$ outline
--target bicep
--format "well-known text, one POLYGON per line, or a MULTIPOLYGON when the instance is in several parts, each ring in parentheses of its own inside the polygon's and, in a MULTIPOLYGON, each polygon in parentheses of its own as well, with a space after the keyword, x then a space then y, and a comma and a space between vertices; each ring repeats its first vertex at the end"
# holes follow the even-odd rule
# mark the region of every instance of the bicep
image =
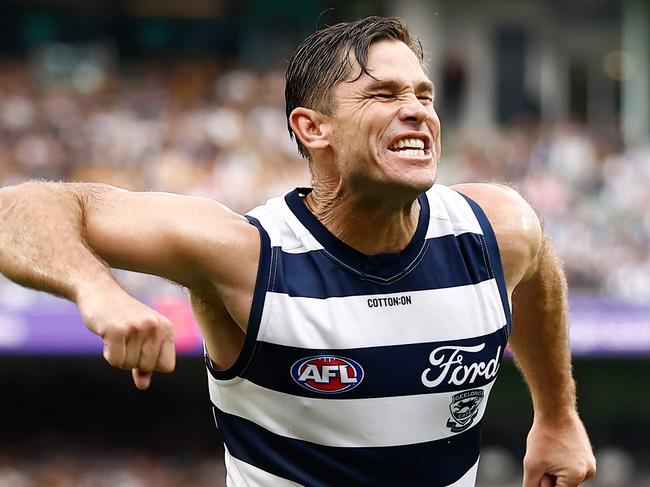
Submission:
POLYGON ((543 307, 553 307, 555 303, 565 300, 567 292, 567 285, 562 264, 554 250, 550 238, 544 233, 538 251, 526 270, 523 277, 516 287, 513 293, 513 308, 518 304, 520 308, 529 308, 533 305, 543 307))
POLYGON ((238 231, 247 232, 249 225, 243 217, 210 200, 171 194, 150 192, 143 193, 131 192, 107 186, 93 186, 82 195, 84 237, 88 246, 112 267, 161 276, 189 287, 194 287, 213 278, 211 273, 220 271, 222 261, 227 267, 228 255, 236 251, 235 235, 238 231))

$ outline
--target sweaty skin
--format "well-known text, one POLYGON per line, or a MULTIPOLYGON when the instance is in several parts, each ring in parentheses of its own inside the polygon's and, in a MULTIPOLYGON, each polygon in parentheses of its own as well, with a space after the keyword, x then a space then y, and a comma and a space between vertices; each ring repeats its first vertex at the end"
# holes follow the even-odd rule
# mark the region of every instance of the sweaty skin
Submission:
MULTIPOLYGON (((227 368, 236 361, 246 333, 260 253, 259 233, 245 218, 210 200, 162 193, 134 193, 96 184, 31 183, 0 189, 0 272, 16 282, 75 301, 88 328, 104 339, 104 357, 113 366, 132 371, 137 388, 148 388, 153 371, 170 372, 174 367, 173 330, 168 320, 128 295, 111 276, 111 267, 153 274, 178 282, 190 290, 192 307, 201 328, 209 356, 218 368, 227 368)), ((440 153, 440 123, 433 107, 433 89, 414 53, 402 42, 383 40, 372 43, 368 53, 368 69, 373 76, 359 75, 359 65, 354 66, 348 79, 334 88, 330 115, 301 106, 290 114, 291 127, 309 152, 314 189, 304 203, 335 236, 365 254, 400 251, 409 243, 417 226, 417 196, 434 184, 440 153), (414 150, 395 151, 398 141, 410 140, 414 150)), ((575 486, 595 473, 595 462, 587 435, 577 413, 567 334, 566 284, 563 273, 534 211, 515 191, 500 185, 465 184, 454 187, 480 204, 492 224, 499 244, 514 321, 510 344, 516 360, 530 388, 535 412, 524 462, 524 487, 575 486)))

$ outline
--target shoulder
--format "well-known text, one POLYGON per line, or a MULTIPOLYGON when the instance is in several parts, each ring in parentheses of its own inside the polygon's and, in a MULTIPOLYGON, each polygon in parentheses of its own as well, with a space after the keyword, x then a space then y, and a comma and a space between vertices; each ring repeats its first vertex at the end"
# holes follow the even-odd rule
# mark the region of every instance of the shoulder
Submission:
POLYGON ((472 183, 454 185, 452 188, 472 199, 482 208, 491 224, 496 235, 508 288, 511 290, 530 273, 542 243, 543 234, 542 227, 539 217, 527 201, 516 191, 510 187, 498 184, 472 183))

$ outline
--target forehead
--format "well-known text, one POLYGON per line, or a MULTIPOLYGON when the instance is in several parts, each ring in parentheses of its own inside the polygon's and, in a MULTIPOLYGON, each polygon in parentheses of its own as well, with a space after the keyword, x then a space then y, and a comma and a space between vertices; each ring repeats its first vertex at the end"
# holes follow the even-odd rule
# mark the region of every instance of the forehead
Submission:
MULTIPOLYGON (((405 43, 394 40, 379 40, 371 44, 368 50, 367 65, 368 71, 374 78, 384 81, 397 81, 401 84, 417 84, 424 81, 429 81, 418 59, 411 49, 405 43)), ((367 85, 376 81, 365 73, 355 81, 361 70, 355 59, 351 73, 347 80, 352 82, 342 84, 353 85, 357 87, 367 85)))

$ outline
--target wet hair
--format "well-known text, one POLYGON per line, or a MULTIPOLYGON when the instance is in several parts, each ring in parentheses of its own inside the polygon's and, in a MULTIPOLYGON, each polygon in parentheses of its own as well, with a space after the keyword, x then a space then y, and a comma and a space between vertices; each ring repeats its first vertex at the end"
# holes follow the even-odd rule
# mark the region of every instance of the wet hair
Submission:
POLYGON ((422 45, 419 39, 411 35, 402 19, 371 16, 354 22, 340 23, 315 32, 304 40, 298 47, 290 59, 286 74, 285 98, 287 122, 290 135, 295 140, 301 155, 309 160, 309 153, 290 126, 289 119, 291 112, 298 107, 310 108, 329 115, 333 108, 331 98, 332 89, 350 75, 355 59, 361 68, 359 75, 355 80, 363 74, 372 75, 368 70, 367 59, 369 46, 375 41, 389 39, 403 42, 411 49, 424 67, 424 61, 422 45))

